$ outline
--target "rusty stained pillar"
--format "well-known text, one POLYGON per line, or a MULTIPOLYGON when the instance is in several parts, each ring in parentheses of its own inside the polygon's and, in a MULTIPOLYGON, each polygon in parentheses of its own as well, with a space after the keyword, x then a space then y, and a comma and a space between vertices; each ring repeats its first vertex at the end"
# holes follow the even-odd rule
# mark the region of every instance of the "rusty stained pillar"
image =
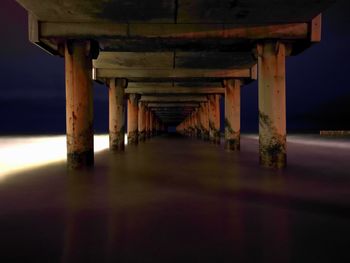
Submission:
POLYGON ((94 161, 93 132, 93 102, 92 79, 92 59, 98 57, 98 45, 91 41, 67 41, 65 44, 65 68, 66 90, 66 122, 67 144, 67 164, 68 168, 79 168, 93 165, 94 161))
POLYGON ((140 142, 144 142, 146 139, 146 108, 144 103, 143 102, 139 102, 138 105, 138 110, 139 108, 138 115, 138 137, 140 142))
POLYGON ((228 80, 225 80, 224 84, 225 88, 225 148, 230 151, 240 151, 240 117, 241 113, 240 106, 241 94, 240 96, 241 86, 241 81, 237 79, 232 79, 228 80))
POLYGON ((220 144, 220 104, 219 99, 220 99, 219 95, 209 95, 209 131, 210 141, 217 144, 220 144))
POLYGON ((129 94, 128 103, 128 121, 127 119, 128 127, 128 144, 131 145, 137 145, 138 143, 138 95, 136 94, 129 94))
POLYGON ((127 81, 124 79, 111 79, 109 82, 109 143, 111 151, 123 151, 125 147, 124 137, 125 131, 125 112, 124 95, 124 91, 127 85, 127 81))
POLYGON ((273 168, 282 168, 286 166, 286 98, 285 61, 286 54, 290 52, 289 47, 278 41, 269 41, 257 45, 258 62, 259 104, 259 144, 260 164, 263 166, 273 168))

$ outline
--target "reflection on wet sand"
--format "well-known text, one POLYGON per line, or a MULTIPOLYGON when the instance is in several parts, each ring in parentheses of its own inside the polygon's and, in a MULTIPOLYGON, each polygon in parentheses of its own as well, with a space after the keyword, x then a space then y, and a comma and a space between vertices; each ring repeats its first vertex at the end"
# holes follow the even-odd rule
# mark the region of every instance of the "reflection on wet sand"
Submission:
POLYGON ((219 147, 198 141, 174 137, 153 139, 136 147, 127 148, 125 154, 104 152, 96 155, 96 168, 75 172, 66 170, 63 164, 20 174, 0 183, 0 244, 4 251, 0 255, 0 262, 23 262, 29 258, 37 262, 313 262, 336 262, 339 257, 349 257, 346 252, 347 240, 350 234, 349 217, 349 193, 350 179, 342 169, 349 166, 346 158, 349 153, 343 148, 342 156, 346 159, 331 159, 339 165, 334 174, 324 174, 315 168, 313 160, 323 154, 322 149, 312 148, 303 149, 302 159, 298 158, 300 146, 290 144, 290 168, 280 171, 261 169, 257 164, 256 141, 248 138, 242 140, 242 153, 229 154, 219 147))

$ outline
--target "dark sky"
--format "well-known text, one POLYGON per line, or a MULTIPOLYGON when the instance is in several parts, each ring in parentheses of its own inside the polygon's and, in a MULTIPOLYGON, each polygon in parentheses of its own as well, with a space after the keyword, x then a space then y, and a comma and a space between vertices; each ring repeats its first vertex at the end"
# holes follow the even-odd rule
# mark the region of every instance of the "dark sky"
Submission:
MULTIPOLYGON (((0 108, 0 134, 29 133, 64 133, 65 129, 64 70, 64 62, 62 58, 51 56, 29 42, 27 28, 27 12, 13 0, 2 0, 0 12, 0 33, 1 37, 0 46, 0 75, 1 79, 0 108)), ((316 45, 295 57, 288 57, 287 62, 287 121, 289 130, 318 129, 350 129, 350 92, 348 62, 350 58, 350 4, 348 0, 339 1, 323 14, 323 23, 322 42, 316 45)), ((242 95, 242 131, 250 131, 257 130, 257 82, 243 88, 242 95)), ((95 84, 95 128, 97 132, 108 132, 108 117, 107 88, 95 84)))

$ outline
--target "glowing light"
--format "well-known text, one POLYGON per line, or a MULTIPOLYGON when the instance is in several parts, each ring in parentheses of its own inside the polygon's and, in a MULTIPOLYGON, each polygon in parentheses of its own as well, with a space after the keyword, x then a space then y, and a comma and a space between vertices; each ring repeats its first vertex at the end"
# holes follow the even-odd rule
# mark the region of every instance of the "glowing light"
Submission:
MULTIPOLYGON (((63 134, 62 136, 53 136, 17 137, 4 137, 0 138, 0 180, 11 174, 19 172, 28 169, 38 167, 44 165, 66 160, 66 138, 63 134)), ((108 148, 108 135, 94 135, 94 148, 95 152, 98 152, 108 148)))
MULTIPOLYGON (((318 138, 311 135, 310 136, 306 135, 288 135, 287 138, 287 142, 289 143, 302 144, 312 146, 328 147, 346 149, 350 149, 350 141, 348 140, 339 140, 327 138, 327 139, 322 138, 318 138)), ((254 135, 245 135, 245 137, 252 139, 258 140, 260 136, 254 135)))
POLYGON ((96 74, 96 68, 92 68, 92 80, 96 80, 97 79, 96 74))
POLYGON ((124 141, 125 143, 123 144, 128 145, 128 137, 126 132, 124 136, 124 141))

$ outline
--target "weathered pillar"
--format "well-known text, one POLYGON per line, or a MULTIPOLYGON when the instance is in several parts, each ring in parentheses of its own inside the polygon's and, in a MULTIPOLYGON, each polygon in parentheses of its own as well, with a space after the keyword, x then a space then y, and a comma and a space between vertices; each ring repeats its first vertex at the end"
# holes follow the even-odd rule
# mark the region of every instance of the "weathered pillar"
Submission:
POLYGON ((240 150, 240 97, 241 81, 236 79, 231 79, 224 82, 225 88, 225 148, 230 151, 235 151, 240 150))
POLYGON ((110 150, 115 151, 123 151, 125 147, 124 137, 125 129, 125 115, 124 92, 125 87, 126 89, 127 82, 125 79, 111 79, 109 82, 109 140, 110 150))
POLYGON ((139 141, 144 142, 146 139, 146 110, 145 105, 143 102, 139 102, 138 106, 139 110, 138 115, 138 131, 139 141))
POLYGON ((133 145, 137 145, 138 143, 138 95, 136 94, 129 94, 128 103, 128 121, 127 119, 128 127, 128 144, 133 145))
POLYGON ((94 162, 93 135, 93 102, 92 79, 92 59, 97 57, 98 53, 98 46, 90 41, 68 41, 65 45, 65 60, 66 94, 66 121, 67 143, 67 164, 69 168, 78 168, 86 166, 92 166, 94 162))
POLYGON ((286 47, 284 43, 273 41, 258 44, 257 51, 258 55, 259 93, 259 142, 260 164, 266 167, 278 168, 282 168, 286 166, 286 118, 285 67, 286 47))
POLYGON ((219 103, 220 95, 210 95, 209 98, 209 131, 210 141, 214 143, 220 143, 220 107, 219 103))

